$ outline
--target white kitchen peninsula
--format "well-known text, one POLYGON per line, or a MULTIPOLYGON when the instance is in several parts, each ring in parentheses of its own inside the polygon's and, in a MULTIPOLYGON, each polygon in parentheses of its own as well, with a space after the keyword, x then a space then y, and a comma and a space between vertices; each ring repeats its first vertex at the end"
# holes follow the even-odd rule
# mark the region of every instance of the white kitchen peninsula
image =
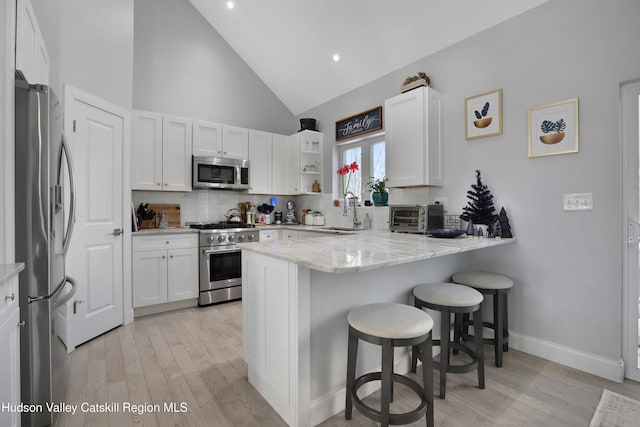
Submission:
MULTIPOLYGON (((290 426, 313 426, 344 409, 347 342, 347 314, 352 307, 374 302, 390 302, 411 303, 410 292, 416 284, 435 281, 448 281, 453 272, 469 268, 470 251, 512 243, 515 239, 434 239, 419 235, 364 231, 348 235, 306 238, 302 241, 290 240, 243 244, 243 353, 248 366, 249 380, 290 426)), ((358 366, 361 372, 380 369, 380 352, 365 343, 360 346, 358 366)), ((395 372, 408 371, 407 351, 395 355, 395 372)))

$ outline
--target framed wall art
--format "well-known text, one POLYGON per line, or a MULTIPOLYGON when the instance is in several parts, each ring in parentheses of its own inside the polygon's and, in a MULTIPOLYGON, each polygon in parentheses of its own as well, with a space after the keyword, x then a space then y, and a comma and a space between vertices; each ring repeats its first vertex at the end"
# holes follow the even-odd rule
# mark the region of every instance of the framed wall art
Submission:
POLYGON ((503 134, 502 115, 502 88, 470 97, 465 99, 465 132, 466 140, 467 140, 503 134))
POLYGON ((530 108, 528 114, 528 157, 536 157, 560 154, 575 153, 579 151, 579 131, 578 98, 566 100, 530 108))
POLYGON ((335 136, 335 141, 337 142, 382 129, 382 105, 374 108, 340 120, 336 121, 335 136))

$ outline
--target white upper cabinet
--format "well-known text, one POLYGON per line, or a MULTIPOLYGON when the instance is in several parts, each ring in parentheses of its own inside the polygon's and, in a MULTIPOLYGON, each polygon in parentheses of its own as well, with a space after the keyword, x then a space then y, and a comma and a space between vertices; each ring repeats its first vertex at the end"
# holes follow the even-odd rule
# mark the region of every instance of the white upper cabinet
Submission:
POLYGON ((243 128, 227 125, 222 125, 222 155, 219 157, 243 160, 247 160, 249 157, 249 136, 248 138, 249 131, 247 128, 243 128))
POLYGON ((17 0, 16 46, 16 69, 21 70, 29 83, 49 85, 49 57, 48 52, 31 4, 29 0, 17 0))
POLYGON ((193 119, 193 156, 199 156, 222 157, 222 125, 217 123, 193 119))
POLYGON ((293 135, 298 139, 299 161, 298 167, 299 185, 299 194, 321 194, 321 187, 318 191, 314 191, 314 184, 322 185, 322 169, 323 133, 309 130, 305 130, 293 135))
MULTIPOLYGON (((292 195, 299 194, 299 158, 298 139, 297 135, 288 136, 275 134, 273 136, 273 155, 272 159, 273 175, 273 183, 272 181, 273 194, 292 195)), ((249 166, 253 169, 253 164, 249 166)))
POLYGON ((144 111, 132 110, 131 176, 132 189, 137 190, 162 190, 162 114, 144 111))
POLYGON ((249 130, 249 157, 250 173, 249 180, 250 184, 249 189, 249 193, 254 194, 273 194, 272 180, 273 170, 272 164, 273 148, 273 134, 254 130, 249 130))
POLYGON ((444 184, 442 121, 442 98, 441 94, 430 88, 421 87, 401 94, 385 101, 384 119, 385 123, 386 171, 387 187, 432 186, 440 186, 444 184))
POLYGON ((135 110, 132 113, 132 130, 133 138, 131 146, 132 157, 131 170, 132 189, 137 190, 184 191, 191 191, 192 120, 190 119, 143 111, 135 110))
POLYGON ((163 191, 191 191, 192 172, 192 119, 163 115, 163 191))
POLYGON ((245 160, 249 159, 249 129, 194 119, 193 122, 193 156, 206 156, 245 160))

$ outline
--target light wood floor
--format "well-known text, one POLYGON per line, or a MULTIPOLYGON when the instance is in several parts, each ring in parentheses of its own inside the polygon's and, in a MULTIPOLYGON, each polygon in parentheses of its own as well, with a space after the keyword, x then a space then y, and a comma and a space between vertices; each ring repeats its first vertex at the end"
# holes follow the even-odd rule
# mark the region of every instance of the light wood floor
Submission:
MULTIPOLYGON (((248 383, 246 365, 242 359, 241 318, 241 302, 235 302, 222 305, 182 310, 138 319, 133 324, 115 329, 77 348, 69 357, 70 375, 66 404, 120 402, 120 410, 112 413, 84 413, 79 410, 75 415, 64 414, 57 419, 56 426, 107 426, 116 427, 139 426, 286 426, 283 421, 248 383), (142 415, 123 412, 123 402, 159 404, 162 412, 150 412, 142 415), (186 402, 188 409, 186 413, 165 413, 163 406, 165 402, 186 402)), ((436 426, 587 426, 604 387, 640 400, 640 384, 630 381, 618 384, 513 350, 505 354, 503 368, 494 368, 490 347, 486 345, 486 390, 478 390, 475 373, 448 376, 446 400, 435 399, 436 426)), ((354 410, 353 420, 345 422, 343 411, 325 422, 321 426, 376 426, 354 410)), ((400 411, 413 405, 413 396, 398 384, 392 410, 400 411)), ((379 396, 375 393, 368 398, 373 403, 379 396)), ((422 420, 411 425, 426 425, 422 420)), ((436 375, 435 394, 439 390, 436 375)))

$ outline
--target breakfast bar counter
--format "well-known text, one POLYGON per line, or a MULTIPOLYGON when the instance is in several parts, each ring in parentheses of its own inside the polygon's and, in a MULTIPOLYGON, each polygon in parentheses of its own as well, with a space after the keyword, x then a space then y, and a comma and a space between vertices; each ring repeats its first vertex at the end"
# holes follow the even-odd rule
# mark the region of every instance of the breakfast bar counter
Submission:
POLYGON ((375 269, 425 260, 436 257, 511 243, 515 239, 505 239, 471 238, 461 237, 453 239, 439 239, 414 234, 396 233, 385 231, 358 231, 327 237, 321 229, 317 229, 318 237, 306 238, 302 240, 283 240, 258 244, 243 245, 243 250, 251 251, 320 271, 332 273, 350 273, 375 269))
MULTIPOLYGON (((243 355, 248 367, 249 380, 290 426, 315 426, 344 409, 348 323, 347 314, 354 307, 369 303, 384 302, 412 303, 411 294, 412 288, 421 283, 449 281, 454 272, 472 268, 472 255, 475 250, 492 250, 498 256, 516 239, 437 239, 419 235, 393 233, 386 231, 360 231, 341 235, 333 235, 295 240, 242 244, 243 355)), ((357 366, 364 371, 380 370, 380 353, 370 346, 362 346, 357 366)), ((395 373, 408 372, 408 354, 396 352, 395 373)), ((438 339, 439 319, 434 313, 434 339, 438 339)), ((363 387, 362 393, 374 392, 377 381, 363 387)))

